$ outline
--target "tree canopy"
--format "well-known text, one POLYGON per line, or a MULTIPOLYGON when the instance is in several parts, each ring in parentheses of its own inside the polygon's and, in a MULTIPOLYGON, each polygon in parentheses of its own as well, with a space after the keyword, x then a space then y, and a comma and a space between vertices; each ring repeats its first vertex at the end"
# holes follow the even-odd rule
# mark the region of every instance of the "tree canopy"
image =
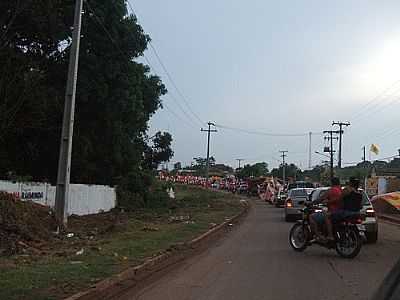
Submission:
MULTIPOLYGON (((159 133, 150 143, 147 136, 148 124, 151 117, 162 105, 160 97, 168 92, 159 77, 150 73, 149 67, 135 60, 146 50, 150 37, 144 33, 135 16, 129 15, 124 0, 92 0, 84 3, 84 8, 78 77, 72 160, 71 181, 82 183, 115 184, 121 178, 132 172, 156 168, 161 161, 167 161, 174 155, 170 148, 172 140, 170 133, 159 133)), ((65 89, 72 32, 74 0, 35 0, 25 1, 3 0, 0 4, 0 142, 0 178, 10 171, 20 175, 30 175, 36 180, 48 180, 55 182, 57 170, 65 89)))
POLYGON ((260 162, 252 165, 248 164, 247 164, 242 168, 238 171, 238 177, 242 178, 255 177, 265 176, 269 174, 268 168, 268 164, 265 162, 260 162))

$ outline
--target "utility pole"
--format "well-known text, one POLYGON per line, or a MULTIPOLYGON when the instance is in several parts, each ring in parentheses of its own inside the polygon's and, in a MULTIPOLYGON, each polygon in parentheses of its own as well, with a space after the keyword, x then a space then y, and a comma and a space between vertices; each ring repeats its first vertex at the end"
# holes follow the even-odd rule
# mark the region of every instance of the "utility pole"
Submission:
POLYGON ((236 159, 238 162, 238 168, 240 171, 241 167, 241 162, 245 160, 246 159, 236 159))
MULTIPOLYGON (((366 161, 366 146, 363 146, 363 156, 362 160, 363 158, 363 163, 367 162, 366 161)), ((399 154, 400 156, 400 153, 399 154)))
POLYGON ((333 140, 337 140, 339 138, 337 137, 333 137, 334 134, 340 134, 340 131, 336 131, 328 130, 330 131, 325 131, 322 133, 327 134, 329 135, 323 139, 331 141, 330 142, 330 146, 329 150, 330 154, 330 176, 331 180, 333 179, 334 175, 334 154, 335 152, 333 148, 333 140))
MULTIPOLYGON (((364 170, 366 167, 366 163, 365 165, 366 159, 366 146, 363 146, 363 166, 364 170)), ((364 191, 367 192, 367 175, 365 175, 364 178, 364 191)))
POLYGON ((201 132, 206 132, 208 133, 207 148, 207 154, 206 171, 206 175, 207 183, 208 183, 209 176, 209 172, 210 160, 209 162, 210 154, 210 142, 211 132, 217 132, 217 130, 213 129, 211 129, 211 126, 216 126, 214 123, 210 122, 208 122, 207 125, 208 125, 208 129, 205 129, 201 128, 201 132))
POLYGON ((333 121, 332 126, 338 125, 339 127, 339 152, 338 167, 341 168, 342 168, 342 136, 344 132, 343 130, 343 126, 347 126, 345 127, 352 125, 348 122, 337 122, 333 121))
POLYGON ((281 154, 282 159, 283 175, 283 185, 287 184, 286 183, 286 167, 285 158, 288 156, 285 154, 289 152, 287 150, 283 150, 278 152, 282 153, 281 154))
POLYGON ((312 132, 309 132, 309 159, 308 166, 311 171, 312 168, 312 132))
POLYGON ((55 204, 56 217, 60 226, 67 226, 67 218, 69 197, 69 193, 71 166, 71 160, 74 120, 76 90, 78 67, 82 17, 83 0, 76 0, 75 8, 74 23, 72 35, 72 42, 70 51, 68 75, 65 98, 65 103, 62 128, 61 140, 59 157, 57 181, 55 204))

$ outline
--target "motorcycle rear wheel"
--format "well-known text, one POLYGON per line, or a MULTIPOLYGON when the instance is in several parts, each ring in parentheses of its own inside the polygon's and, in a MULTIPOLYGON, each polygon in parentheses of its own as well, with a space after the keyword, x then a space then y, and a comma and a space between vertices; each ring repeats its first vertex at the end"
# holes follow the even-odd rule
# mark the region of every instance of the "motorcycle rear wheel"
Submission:
POLYGON ((362 240, 359 233, 357 228, 353 228, 351 227, 349 228, 345 228, 339 232, 339 234, 340 238, 336 241, 336 251, 341 257, 351 259, 357 256, 359 253, 361 249, 362 245, 362 240))
POLYGON ((292 227, 290 231, 289 238, 289 242, 292 248, 296 251, 301 252, 305 250, 307 248, 308 244, 308 238, 310 233, 307 227, 300 223, 295 223, 292 227))

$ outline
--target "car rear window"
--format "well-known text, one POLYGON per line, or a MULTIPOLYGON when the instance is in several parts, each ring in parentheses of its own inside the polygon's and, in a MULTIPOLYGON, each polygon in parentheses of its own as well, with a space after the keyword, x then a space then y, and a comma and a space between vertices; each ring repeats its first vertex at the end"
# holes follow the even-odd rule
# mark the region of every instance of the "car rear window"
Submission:
POLYGON ((300 182, 296 183, 292 183, 288 185, 288 190, 290 190, 296 188, 314 188, 314 185, 312 183, 308 182, 300 182))
POLYGON ((308 195, 306 190, 302 189, 300 190, 292 190, 291 193, 291 197, 307 197, 308 195))

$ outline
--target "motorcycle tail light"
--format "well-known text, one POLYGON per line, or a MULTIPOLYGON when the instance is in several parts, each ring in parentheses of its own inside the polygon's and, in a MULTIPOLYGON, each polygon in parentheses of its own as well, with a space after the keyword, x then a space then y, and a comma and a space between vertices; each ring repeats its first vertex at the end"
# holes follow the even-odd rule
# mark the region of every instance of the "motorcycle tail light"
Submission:
POLYGON ((286 207, 289 208, 293 207, 292 200, 290 199, 289 198, 286 202, 286 207))
POLYGON ((369 217, 375 217, 375 212, 373 208, 370 208, 366 210, 366 216, 369 217))

